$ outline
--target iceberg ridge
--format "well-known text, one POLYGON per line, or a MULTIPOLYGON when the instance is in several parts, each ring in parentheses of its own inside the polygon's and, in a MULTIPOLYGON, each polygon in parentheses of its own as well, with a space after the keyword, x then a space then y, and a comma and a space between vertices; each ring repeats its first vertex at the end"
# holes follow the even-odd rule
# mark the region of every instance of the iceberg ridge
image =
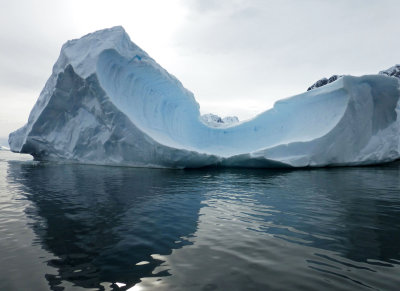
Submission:
POLYGON ((206 121, 213 120, 212 116, 200 116, 199 105, 191 92, 184 88, 182 84, 159 65, 146 53, 132 42, 122 27, 116 27, 92 33, 64 44, 52 73, 29 116, 28 124, 9 135, 9 143, 12 151, 31 154, 36 160, 51 160, 95 164, 152 167, 187 168, 210 166, 249 167, 314 167, 344 165, 365 165, 392 161, 399 158, 400 147, 399 138, 399 79, 384 75, 371 75, 359 77, 343 76, 307 92, 276 102, 273 108, 245 122, 236 122, 235 118, 226 119, 227 126, 214 126, 206 121))

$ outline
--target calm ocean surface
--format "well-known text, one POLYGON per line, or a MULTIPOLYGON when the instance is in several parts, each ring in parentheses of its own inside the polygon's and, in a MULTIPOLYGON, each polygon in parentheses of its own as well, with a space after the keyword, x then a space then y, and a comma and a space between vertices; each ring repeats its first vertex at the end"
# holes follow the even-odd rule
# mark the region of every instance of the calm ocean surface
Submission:
POLYGON ((166 170, 41 163, 34 162, 28 157, 0 150, 0 290, 226 290, 400 290, 400 162, 378 167, 338 168, 290 171, 234 169, 166 170))

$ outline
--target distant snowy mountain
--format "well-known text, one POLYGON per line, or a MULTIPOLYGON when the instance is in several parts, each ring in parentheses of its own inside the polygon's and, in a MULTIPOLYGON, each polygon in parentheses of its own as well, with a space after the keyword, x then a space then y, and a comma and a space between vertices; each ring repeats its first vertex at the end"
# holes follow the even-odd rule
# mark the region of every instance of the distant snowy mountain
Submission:
MULTIPOLYGON (((342 77, 344 76, 342 75, 334 75, 329 78, 330 79, 324 78, 323 78, 319 80, 310 86, 307 90, 308 91, 321 87, 325 85, 333 82, 337 80, 342 77)), ((392 76, 400 79, 400 65, 398 64, 386 70, 380 71, 379 74, 383 75, 392 76)))
POLYGON ((386 70, 382 71, 379 72, 379 74, 390 76, 392 76, 400 79, 400 65, 398 64, 386 70))
POLYGON ((323 78, 319 80, 310 86, 307 90, 308 91, 313 90, 313 89, 321 87, 325 85, 333 82, 337 80, 342 77, 344 76, 340 75, 334 75, 329 78, 323 78))
POLYGON ((222 118, 217 115, 209 113, 210 114, 205 114, 200 116, 201 121, 207 125, 207 126, 214 127, 227 127, 232 126, 238 123, 239 123, 239 121, 238 117, 234 116, 229 116, 222 118))
POLYGON ((234 125, 238 123, 239 123, 239 118, 236 116, 229 116, 222 118, 223 123, 227 124, 228 125, 234 125))
POLYGON ((273 108, 245 122, 239 122, 235 117, 223 118, 210 114, 201 117, 198 104, 191 92, 184 88, 182 84, 159 65, 145 52, 133 43, 121 26, 92 33, 64 44, 52 73, 29 116, 28 124, 9 135, 9 143, 12 151, 31 154, 37 160, 51 160, 93 164, 150 167, 188 168, 209 166, 248 167, 311 167, 373 164, 392 161, 400 158, 400 104, 399 79, 387 75, 397 76, 397 66, 386 73, 359 77, 347 76, 338 76, 318 82, 310 91, 276 102, 273 108))

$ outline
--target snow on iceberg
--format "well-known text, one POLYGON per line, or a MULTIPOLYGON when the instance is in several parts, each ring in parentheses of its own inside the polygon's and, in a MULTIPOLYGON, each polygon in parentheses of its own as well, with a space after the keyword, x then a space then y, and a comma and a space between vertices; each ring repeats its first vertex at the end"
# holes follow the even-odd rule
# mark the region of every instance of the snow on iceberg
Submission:
POLYGON ((209 126, 200 115, 199 106, 192 93, 130 40, 121 26, 90 33, 80 39, 69 41, 64 45, 51 75, 30 114, 28 124, 9 135, 9 143, 12 151, 31 154, 36 160, 50 160, 109 165, 124 165, 128 166, 186 168, 209 166, 256 167, 296 167, 376 164, 398 159, 400 150, 399 135, 399 82, 397 78, 384 75, 371 75, 359 77, 345 76, 323 86, 275 103, 274 107, 248 121, 221 127, 209 126))

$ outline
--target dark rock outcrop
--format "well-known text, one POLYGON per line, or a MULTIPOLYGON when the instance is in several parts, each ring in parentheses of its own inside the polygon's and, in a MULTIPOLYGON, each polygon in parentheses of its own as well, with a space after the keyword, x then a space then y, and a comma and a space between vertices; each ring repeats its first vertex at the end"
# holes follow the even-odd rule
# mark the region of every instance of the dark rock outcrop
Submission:
POLYGON ((334 75, 329 78, 330 79, 324 78, 323 78, 319 80, 312 85, 306 90, 309 91, 313 89, 321 87, 325 85, 333 82, 342 77, 344 75, 334 75))
POLYGON ((379 74, 390 76, 396 77, 400 79, 400 65, 398 64, 386 70, 382 71, 379 72, 379 74))

